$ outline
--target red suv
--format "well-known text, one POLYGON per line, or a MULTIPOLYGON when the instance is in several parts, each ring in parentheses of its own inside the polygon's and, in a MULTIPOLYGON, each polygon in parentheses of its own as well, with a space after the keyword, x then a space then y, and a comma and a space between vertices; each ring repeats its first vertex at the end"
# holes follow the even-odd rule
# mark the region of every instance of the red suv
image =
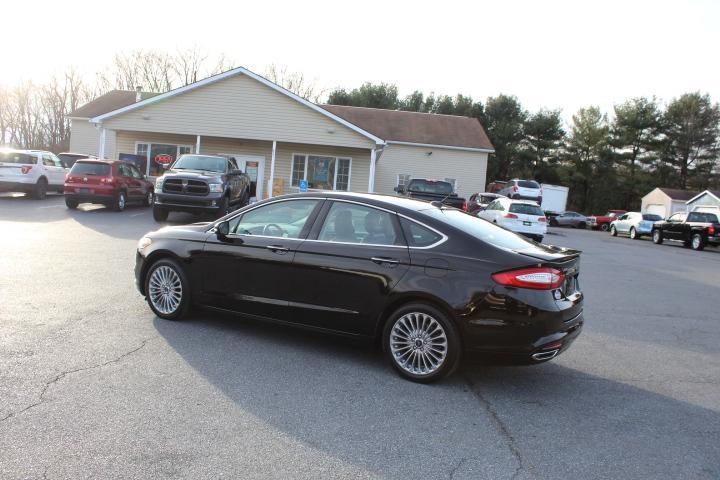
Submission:
POLYGON ((154 184, 148 181, 133 164, 123 161, 85 159, 76 161, 69 173, 66 175, 64 187, 65 201, 68 208, 75 209, 81 203, 96 203, 103 204, 117 211, 122 211, 128 203, 137 203, 147 206, 152 206, 154 197, 154 184))

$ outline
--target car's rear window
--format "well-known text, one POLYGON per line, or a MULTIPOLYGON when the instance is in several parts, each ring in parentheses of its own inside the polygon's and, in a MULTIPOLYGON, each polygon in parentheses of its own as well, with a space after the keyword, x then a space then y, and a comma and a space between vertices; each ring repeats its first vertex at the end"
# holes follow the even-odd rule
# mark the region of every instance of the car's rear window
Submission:
POLYGON ((527 239, 487 221, 458 210, 450 209, 428 209, 423 212, 460 230, 478 239, 490 244, 503 248, 514 250, 525 250, 536 246, 536 244, 527 239))
POLYGON ((33 155, 24 153, 16 152, 0 152, 0 163, 28 164, 34 165, 37 161, 37 157, 33 155))
POLYGON ((448 182, 422 179, 414 179, 409 182, 407 189, 408 191, 425 193, 446 194, 450 194, 454 191, 452 185, 448 182))
POLYGON ((692 212, 688 215, 687 220, 689 222, 699 222, 714 223, 718 223, 718 218, 715 214, 702 212, 692 212))
POLYGON ((89 162, 76 162, 71 169, 70 174, 75 175, 107 176, 110 174, 110 168, 111 168, 109 164, 89 162))
POLYGON ((514 203, 510 205, 509 212, 530 215, 544 216, 542 209, 537 205, 518 203, 514 203))
POLYGON ((533 181, 520 180, 517 183, 519 187, 528 188, 538 189, 541 187, 540 186, 537 182, 533 181))
POLYGON ((653 222, 662 220, 662 217, 658 215, 654 214, 643 214, 642 216, 644 221, 653 221, 653 222))

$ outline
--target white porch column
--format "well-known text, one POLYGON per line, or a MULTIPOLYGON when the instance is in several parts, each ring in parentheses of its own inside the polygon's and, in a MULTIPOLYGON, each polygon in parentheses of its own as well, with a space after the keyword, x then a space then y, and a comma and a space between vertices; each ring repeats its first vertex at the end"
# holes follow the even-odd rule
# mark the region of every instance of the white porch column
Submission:
POLYGON ((276 154, 277 142, 273 140, 272 148, 271 161, 269 181, 269 186, 268 191, 267 198, 273 197, 273 192, 274 180, 275 170, 276 154))
POLYGON ((103 159, 105 158, 106 148, 106 131, 105 127, 101 127, 101 129, 99 143, 98 158, 103 159))
POLYGON ((195 152, 196 154, 200 154, 201 140, 201 136, 199 135, 197 135, 196 142, 195 152))
POLYGON ((377 151, 374 147, 371 151, 370 160, 370 167, 368 183, 368 193, 374 193, 375 178, 375 174, 377 155, 377 151))

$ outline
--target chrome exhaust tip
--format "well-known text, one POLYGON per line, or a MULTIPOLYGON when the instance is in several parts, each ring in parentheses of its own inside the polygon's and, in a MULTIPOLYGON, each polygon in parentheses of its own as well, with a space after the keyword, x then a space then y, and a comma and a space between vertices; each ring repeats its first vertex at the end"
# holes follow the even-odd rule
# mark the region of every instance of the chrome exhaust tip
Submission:
POLYGON ((548 351, 540 352, 533 354, 532 353, 532 358, 537 361, 542 361, 549 360, 553 358, 559 353, 559 349, 555 349, 548 351))

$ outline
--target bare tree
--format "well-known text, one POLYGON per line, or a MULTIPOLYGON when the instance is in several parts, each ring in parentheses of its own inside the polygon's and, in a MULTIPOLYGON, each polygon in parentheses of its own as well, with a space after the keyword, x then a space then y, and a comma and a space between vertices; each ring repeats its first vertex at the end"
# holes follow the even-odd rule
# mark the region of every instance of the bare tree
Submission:
POLYGON ((307 80, 303 73, 288 71, 287 67, 280 67, 272 64, 264 70, 266 78, 303 98, 317 103, 326 91, 318 88, 315 80, 307 80))

